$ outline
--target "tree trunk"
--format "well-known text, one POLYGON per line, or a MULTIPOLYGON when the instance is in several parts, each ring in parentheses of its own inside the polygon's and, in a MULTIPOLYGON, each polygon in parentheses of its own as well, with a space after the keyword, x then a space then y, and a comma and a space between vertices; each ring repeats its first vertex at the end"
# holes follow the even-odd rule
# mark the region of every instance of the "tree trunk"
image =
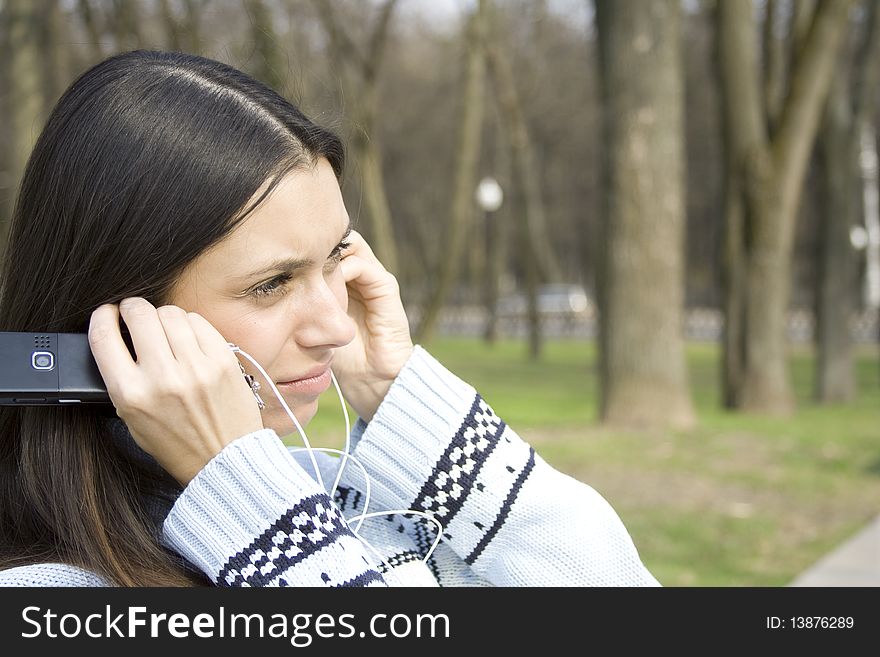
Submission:
POLYGON ((603 286, 602 357, 600 414, 605 422, 623 425, 689 427, 696 421, 689 393, 682 332, 684 295, 684 183, 685 177, 683 108, 684 82, 681 42, 681 11, 679 1, 600 0, 597 4, 605 117, 604 149, 607 184, 604 223, 604 270, 599 278, 603 286))
POLYGON ((866 260, 864 300, 866 307, 880 311, 880 184, 878 184, 878 161, 877 134, 872 125, 866 121, 860 125, 860 161, 865 226, 868 237, 866 260))
POLYGON ((877 92, 880 85, 880 12, 875 1, 862 4, 866 9, 862 40, 850 64, 849 58, 843 59, 842 66, 851 68, 852 74, 835 76, 826 106, 818 152, 822 173, 824 200, 820 246, 820 273, 816 295, 817 309, 817 346, 816 399, 823 402, 845 401, 853 399, 857 393, 849 321, 858 304, 859 261, 850 241, 851 229, 861 223, 862 202, 860 197, 863 185, 859 162, 862 126, 873 118, 877 103, 877 92))
POLYGON ((540 185, 540 174, 535 163, 533 147, 515 81, 515 76, 509 59, 501 48, 500 39, 494 24, 490 22, 489 37, 487 48, 487 61, 511 151, 511 161, 513 177, 513 185, 522 190, 525 207, 524 217, 530 248, 536 260, 537 271, 535 275, 544 281, 562 281, 561 269, 550 241, 540 185))
POLYGON ((477 173, 480 151, 484 104, 485 68, 485 53, 484 49, 486 0, 480 0, 466 27, 465 44, 466 58, 461 120, 456 153, 453 199, 449 223, 447 227, 444 258, 440 262, 437 284, 424 309, 417 334, 419 342, 426 343, 432 338, 439 314, 445 304, 456 281, 464 254, 464 243, 466 235, 473 231, 474 195, 477 184, 477 173))
POLYGON ((746 215, 750 222, 747 239, 753 239, 746 256, 746 270, 745 329, 744 333, 745 359, 740 391, 738 397, 742 408, 753 411, 786 414, 793 412, 794 402, 787 369, 786 324, 790 281, 792 273, 792 233, 788 232, 780 219, 784 212, 776 178, 770 171, 756 165, 755 170, 761 172, 751 178, 749 191, 751 204, 746 215))
MULTIPOLYGON (((399 273, 399 266, 391 213, 385 188, 381 149, 374 136, 374 127, 367 128, 362 122, 363 128, 359 128, 353 139, 353 156, 359 164, 364 201, 370 223, 370 242, 378 258, 388 270, 394 273, 399 273)), ((360 114, 355 110, 355 115, 360 114)))
POLYGON ((41 0, 40 4, 41 20, 40 44, 42 51, 41 61, 43 69, 41 76, 43 80, 43 91, 44 107, 41 117, 44 121, 60 97, 72 76, 68 65, 70 61, 70 54, 64 44, 69 40, 64 38, 64 18, 59 0, 41 0))
MULTIPOLYGON (((739 181, 728 175, 725 181, 724 204, 724 227, 722 271, 722 281, 725 319, 722 340, 722 403, 725 408, 737 408, 740 404, 739 394, 741 390, 745 356, 745 284, 747 269, 744 232, 745 228, 745 211, 739 181)), ((728 148, 724 148, 728 154, 732 151, 728 148)))
POLYGON ((486 251, 485 255, 487 262, 485 269, 486 274, 484 288, 484 306, 486 310, 487 319, 484 331, 484 340, 490 345, 495 343, 498 338, 498 316, 497 307, 500 294, 500 282, 503 271, 503 264, 502 227, 497 216, 492 212, 486 212, 484 217, 485 223, 485 236, 486 251))
MULTIPOLYGON (((484 302, 487 318, 483 339, 490 345, 495 343, 499 336, 498 302, 502 292, 502 281, 506 268, 510 229, 508 222, 509 212, 505 209, 485 213, 485 239, 486 249, 483 257, 487 260, 485 265, 484 302)), ((492 174, 503 180, 509 180, 510 157, 508 152, 503 148, 498 148, 497 144, 501 141, 500 127, 495 121, 492 126, 492 153, 496 155, 492 160, 492 174)), ((504 204, 506 208, 510 208, 511 204, 508 199, 504 204)))
POLYGON ((370 243, 378 258, 389 271, 397 274, 399 264, 390 208, 385 190, 381 151, 379 146, 376 123, 378 108, 378 75, 391 20, 397 0, 386 0, 379 9, 379 16, 369 35, 367 47, 363 53, 348 35, 334 5, 328 0, 313 0, 330 42, 328 51, 341 78, 344 95, 357 101, 350 111, 357 129, 352 138, 354 158, 360 169, 363 194, 370 225, 370 243))
POLYGON ((4 225, 0 231, 0 252, 5 251, 8 224, 21 178, 38 134, 42 127, 42 118, 45 112, 44 85, 41 74, 43 69, 40 48, 42 18, 39 5, 29 0, 7 0, 3 8, 3 22, 5 30, 6 72, 8 83, 5 99, 9 133, 7 162, 9 172, 4 221, 4 225))
POLYGON ((844 76, 838 76, 834 82, 827 102, 817 150, 822 202, 818 260, 819 272, 816 299, 816 336, 817 354, 815 384, 815 398, 822 402, 848 401, 854 398, 856 390, 850 334, 850 322, 857 303, 858 276, 857 261, 850 239, 850 231, 856 222, 856 201, 858 192, 857 151, 857 137, 851 111, 849 87, 844 76))
POLYGON ((801 37, 804 21, 798 17, 792 44, 795 54, 792 61, 789 90, 771 138, 768 132, 757 67, 757 47, 751 2, 720 2, 717 6, 717 37, 726 153, 726 218, 742 216, 742 227, 728 226, 725 266, 735 268, 725 273, 726 287, 727 334, 724 345, 725 396, 726 401, 746 410, 786 414, 795 406, 787 369, 785 330, 792 265, 795 218, 812 145, 814 141, 847 19, 850 0, 826 0, 819 2, 805 35, 801 37))
POLYGON ((114 11, 113 16, 113 23, 117 50, 137 49, 143 47, 144 40, 141 23, 140 4, 129 0, 113 0, 114 11))
POLYGON ((207 0, 184 0, 184 8, 186 17, 184 33, 188 39, 189 52, 194 53, 200 53, 202 48, 201 27, 202 11, 207 0))
POLYGON ((7 236, 8 220, 12 213, 14 191, 13 191, 11 170, 12 166, 12 127, 8 118, 10 114, 9 108, 11 101, 9 90, 11 86, 10 81, 11 76, 9 50, 8 7, 2 6, 0 10, 0 116, 7 117, 0 122, 0 257, 4 255, 7 236))
POLYGON ((170 0, 159 0, 159 10, 165 30, 168 48, 173 51, 179 51, 183 50, 181 28, 178 20, 170 4, 170 0))
POLYGON ((782 108, 785 92, 785 40, 780 37, 780 5, 774 0, 767 0, 763 29, 763 47, 765 63, 763 67, 764 77, 763 81, 765 112, 767 117, 768 129, 771 135, 774 131, 782 108))
POLYGON ((529 355, 532 360, 539 358, 543 341, 541 333, 542 329, 537 304, 538 287, 542 281, 558 281, 562 279, 559 264, 551 246, 540 186, 540 174, 535 164, 533 149, 527 124, 522 109, 510 60, 502 51, 495 21, 490 19, 489 35, 486 50, 488 66, 510 150, 510 159, 512 178, 511 196, 520 202, 514 202, 512 206, 520 227, 520 237, 517 241, 518 250, 522 255, 527 312, 529 355))
POLYGON ((255 77, 283 96, 287 97, 287 91, 288 78, 284 55, 280 50, 279 42, 273 26, 273 20, 263 0, 244 0, 244 8, 251 26, 250 30, 254 61, 248 66, 255 77))
POLYGON ((88 45, 90 66, 104 59, 104 53, 101 41, 101 32, 98 26, 95 11, 90 0, 78 0, 78 12, 83 23, 88 40, 88 45))

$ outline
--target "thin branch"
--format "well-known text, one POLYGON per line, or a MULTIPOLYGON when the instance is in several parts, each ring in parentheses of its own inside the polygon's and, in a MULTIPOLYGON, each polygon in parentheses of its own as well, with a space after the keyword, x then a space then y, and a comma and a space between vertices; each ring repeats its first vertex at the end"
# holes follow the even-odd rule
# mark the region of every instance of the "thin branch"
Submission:
POLYGON ((769 141, 761 98, 761 90, 756 57, 758 46, 751 2, 719 2, 716 6, 717 58, 725 116, 724 122, 729 152, 735 162, 748 156, 757 157, 768 149, 769 141))
POLYGON ((785 42, 778 28, 779 6, 775 0, 767 0, 763 29, 764 77, 764 102, 769 132, 772 135, 778 120, 784 97, 784 80, 785 42))
POLYGON ((869 0, 864 3, 868 13, 865 20, 866 26, 865 36, 856 55, 854 78, 854 116, 857 124, 873 115, 877 104, 877 92, 880 85, 880 13, 877 0, 869 0))
POLYGON ((822 0, 818 3, 809 32, 806 36, 792 69, 790 91, 783 108, 776 137, 772 146, 773 155, 778 171, 789 171, 791 163, 807 157, 804 151, 809 151, 823 108, 822 100, 830 81, 834 65, 838 61, 837 50, 843 34, 852 0, 822 0))
POLYGON ((397 0, 386 0, 385 4, 381 7, 379 17, 370 37, 366 57, 362 62, 364 78, 368 79, 375 78, 380 67, 381 60, 386 42, 390 21, 397 2, 397 0))
POLYGON ((104 56, 103 50, 101 42, 100 32, 90 0, 79 0, 78 4, 80 17, 85 27, 91 52, 91 59, 96 62, 102 60, 104 56))
POLYGON ((169 44, 172 50, 178 51, 182 50, 181 30, 178 21, 170 4, 169 0, 159 0, 159 8, 169 41, 169 44))
POLYGON ((335 10, 329 0, 313 0, 318 11, 319 17, 330 39, 334 60, 341 64, 346 61, 354 63, 359 67, 363 67, 364 57, 354 42, 345 31, 339 21, 335 10))

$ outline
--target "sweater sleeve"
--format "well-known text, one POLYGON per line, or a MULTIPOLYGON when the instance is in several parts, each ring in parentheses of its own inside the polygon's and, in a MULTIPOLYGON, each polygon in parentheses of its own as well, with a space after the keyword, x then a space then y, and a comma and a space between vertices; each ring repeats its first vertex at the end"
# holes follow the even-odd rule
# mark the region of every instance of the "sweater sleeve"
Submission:
POLYGON ((293 458, 273 430, 264 429, 241 437, 229 444, 196 475, 176 501, 164 522, 162 542, 197 566, 219 586, 358 586, 385 585, 382 576, 373 568, 364 548, 329 497, 293 458))
POLYGON ((108 582, 95 573, 64 563, 52 562, 14 567, 0 571, 0 587, 102 587, 111 586, 108 582))
POLYGON ((591 487, 552 468, 497 415, 476 391, 442 366, 418 345, 370 422, 361 428, 354 453, 369 471, 377 506, 388 508, 406 508, 426 512, 442 523, 442 540, 480 577, 498 586, 620 586, 659 585, 641 561, 627 530, 608 502, 591 487))

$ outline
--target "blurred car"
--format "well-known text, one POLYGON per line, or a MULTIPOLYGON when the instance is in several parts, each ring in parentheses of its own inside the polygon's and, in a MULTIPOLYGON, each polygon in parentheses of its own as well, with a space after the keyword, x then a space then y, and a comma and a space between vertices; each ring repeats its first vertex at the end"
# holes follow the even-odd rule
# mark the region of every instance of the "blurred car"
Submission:
MULTIPOLYGON (((586 291, 582 286, 574 284, 547 284, 539 287, 537 293, 537 308, 539 315, 575 318, 581 316, 591 316, 594 306, 586 291)), ((498 315, 502 317, 520 317, 525 315, 528 309, 526 296, 521 293, 501 297, 496 306, 498 315)))

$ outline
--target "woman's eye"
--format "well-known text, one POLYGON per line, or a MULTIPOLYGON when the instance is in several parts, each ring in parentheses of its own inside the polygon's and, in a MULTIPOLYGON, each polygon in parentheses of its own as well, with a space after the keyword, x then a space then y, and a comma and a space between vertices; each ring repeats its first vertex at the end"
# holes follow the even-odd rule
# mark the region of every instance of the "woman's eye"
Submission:
POLYGON ((252 289, 249 295, 260 298, 272 296, 279 296, 285 293, 287 289, 285 284, 290 280, 290 276, 284 275, 272 279, 252 289))

